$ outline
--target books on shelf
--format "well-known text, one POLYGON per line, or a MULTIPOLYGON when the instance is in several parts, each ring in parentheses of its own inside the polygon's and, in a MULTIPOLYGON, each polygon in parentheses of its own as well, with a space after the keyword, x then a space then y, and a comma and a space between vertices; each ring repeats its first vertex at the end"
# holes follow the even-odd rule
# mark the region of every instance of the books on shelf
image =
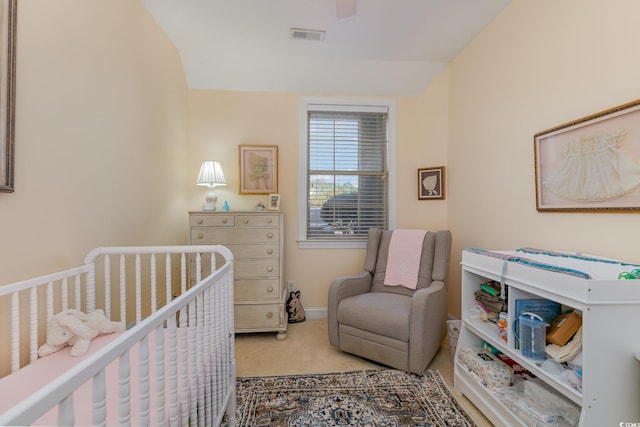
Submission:
POLYGON ((514 320, 524 313, 528 312, 537 314, 546 322, 550 324, 557 317, 561 314, 561 304, 552 300, 542 299, 517 299, 515 302, 516 313, 514 313, 514 320))

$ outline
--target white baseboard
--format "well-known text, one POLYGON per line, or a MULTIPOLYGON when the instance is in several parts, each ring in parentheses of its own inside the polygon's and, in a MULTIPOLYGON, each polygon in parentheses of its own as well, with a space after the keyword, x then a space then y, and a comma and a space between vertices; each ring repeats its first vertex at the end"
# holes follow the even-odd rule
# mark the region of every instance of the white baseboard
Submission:
POLYGON ((322 307, 318 308, 305 308, 305 318, 308 319, 312 320, 317 319, 326 319, 327 317, 327 308, 323 308, 322 307))
MULTIPOLYGON (((319 307, 313 308, 305 308, 305 317, 312 320, 315 319, 326 319, 328 316, 327 312, 327 308, 319 307)), ((448 320, 459 320, 453 315, 448 312, 447 317, 448 320)))

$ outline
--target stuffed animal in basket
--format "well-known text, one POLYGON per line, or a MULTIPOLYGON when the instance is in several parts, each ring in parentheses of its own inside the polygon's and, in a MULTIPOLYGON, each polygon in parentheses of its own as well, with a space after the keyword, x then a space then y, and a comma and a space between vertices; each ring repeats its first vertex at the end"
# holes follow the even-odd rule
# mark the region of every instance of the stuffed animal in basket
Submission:
POLYGON ((300 291, 290 292, 287 303, 288 323, 294 323, 303 322, 305 319, 305 313, 303 308, 300 302, 300 291))
POLYGON ((105 334, 124 331, 125 327, 122 323, 110 321, 105 315, 103 310, 97 310, 86 313, 73 309, 67 309, 53 316, 49 322, 47 330, 47 338, 45 343, 39 348, 38 353, 41 357, 49 355, 58 351, 66 346, 71 346, 72 348, 70 352, 71 356, 82 356, 88 351, 91 340, 101 334, 105 334))

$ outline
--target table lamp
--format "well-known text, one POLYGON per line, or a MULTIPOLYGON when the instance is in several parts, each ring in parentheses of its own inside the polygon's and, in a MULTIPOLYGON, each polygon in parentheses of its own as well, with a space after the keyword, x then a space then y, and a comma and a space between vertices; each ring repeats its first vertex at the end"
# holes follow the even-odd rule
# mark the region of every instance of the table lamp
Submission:
POLYGON ((223 171, 219 162, 210 160, 204 160, 202 163, 197 180, 197 185, 202 186, 207 186, 209 189, 205 199, 205 203, 203 206, 203 211, 215 211, 216 209, 217 196, 215 193, 215 187, 220 186, 225 186, 226 182, 223 171))

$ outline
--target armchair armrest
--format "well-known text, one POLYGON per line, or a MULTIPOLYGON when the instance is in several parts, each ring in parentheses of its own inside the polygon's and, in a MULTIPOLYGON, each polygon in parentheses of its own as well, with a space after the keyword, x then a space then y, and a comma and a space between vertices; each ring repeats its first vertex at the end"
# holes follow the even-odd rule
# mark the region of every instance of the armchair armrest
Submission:
POLYGON ((367 271, 363 271, 357 275, 343 276, 335 278, 330 285, 329 289, 327 306, 328 312, 328 325, 330 344, 339 346, 338 326, 337 315, 337 309, 340 302, 344 298, 364 293, 369 292, 372 281, 372 275, 367 271))
POLYGON ((431 360, 440 347, 442 341, 447 308, 447 294, 444 282, 440 281, 433 281, 429 287, 425 288, 419 289, 413 294, 411 311, 410 330, 409 369, 413 372, 422 372, 426 367, 418 366, 422 360, 431 360))

